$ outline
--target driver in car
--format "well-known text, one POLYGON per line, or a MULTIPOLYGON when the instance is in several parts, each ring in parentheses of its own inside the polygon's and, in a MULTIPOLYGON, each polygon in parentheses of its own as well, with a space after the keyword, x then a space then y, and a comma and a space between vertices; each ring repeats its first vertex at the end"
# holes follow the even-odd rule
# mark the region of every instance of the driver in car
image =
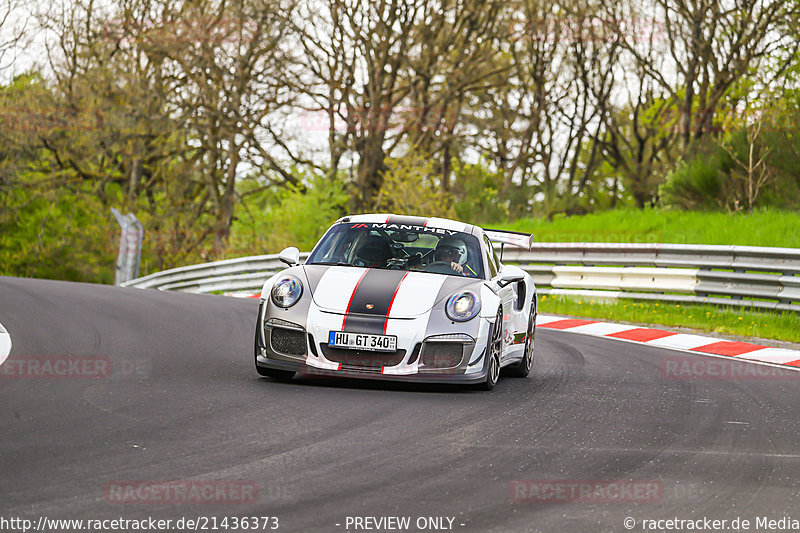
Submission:
POLYGON ((467 258, 467 248, 464 242, 460 239, 452 237, 445 237, 438 242, 434 254, 434 260, 437 262, 449 263, 451 268, 456 272, 463 275, 464 273, 464 264, 467 258))

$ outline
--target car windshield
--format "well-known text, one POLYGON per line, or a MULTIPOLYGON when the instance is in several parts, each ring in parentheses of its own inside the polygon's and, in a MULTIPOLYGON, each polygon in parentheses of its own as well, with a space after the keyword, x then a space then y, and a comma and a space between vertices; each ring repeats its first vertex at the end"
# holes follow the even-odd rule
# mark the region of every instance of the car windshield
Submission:
POLYGON ((432 227, 378 223, 345 223, 334 226, 315 247, 306 264, 324 264, 427 272, 450 275, 484 278, 478 238, 466 233, 432 227))

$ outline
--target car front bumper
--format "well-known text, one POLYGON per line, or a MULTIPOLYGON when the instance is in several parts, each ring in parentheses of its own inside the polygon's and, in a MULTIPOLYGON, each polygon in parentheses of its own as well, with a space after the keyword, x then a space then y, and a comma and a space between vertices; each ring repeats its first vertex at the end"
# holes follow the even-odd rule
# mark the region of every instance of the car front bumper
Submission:
POLYGON ((371 371, 367 372, 349 369, 337 370, 330 370, 314 367, 301 362, 270 359, 259 355, 256 359, 256 366, 263 368, 290 371, 301 373, 310 376, 314 376, 338 378, 348 378, 401 382, 467 384, 477 384, 486 380, 486 369, 482 367, 479 372, 467 374, 446 374, 442 373, 432 374, 421 373, 413 374, 385 374, 371 371))
POLYGON ((316 320, 302 320, 302 316, 296 317, 294 322, 274 316, 288 314, 273 312, 262 301, 257 324, 255 362, 257 367, 297 372, 309 375, 412 382, 443 383, 478 383, 486 380, 485 359, 486 341, 490 323, 485 319, 478 317, 466 328, 461 324, 454 332, 451 325, 444 322, 441 328, 430 330, 427 317, 397 321, 409 331, 408 335, 398 334, 398 352, 372 352, 330 348, 325 341, 330 330, 338 329, 342 316, 322 314, 312 309, 312 316, 317 316, 316 320), (469 333, 459 333, 468 328, 469 333))

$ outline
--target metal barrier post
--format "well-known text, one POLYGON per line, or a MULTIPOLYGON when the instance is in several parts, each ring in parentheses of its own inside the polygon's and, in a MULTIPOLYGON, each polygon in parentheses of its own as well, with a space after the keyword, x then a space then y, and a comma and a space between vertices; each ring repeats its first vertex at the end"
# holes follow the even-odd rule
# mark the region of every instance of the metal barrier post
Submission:
POLYGON ((138 220, 134 214, 130 213, 123 215, 117 208, 111 208, 112 213, 121 227, 119 250, 116 263, 115 276, 115 285, 120 285, 125 282, 138 277, 139 271, 142 244, 144 232, 143 226, 138 220))

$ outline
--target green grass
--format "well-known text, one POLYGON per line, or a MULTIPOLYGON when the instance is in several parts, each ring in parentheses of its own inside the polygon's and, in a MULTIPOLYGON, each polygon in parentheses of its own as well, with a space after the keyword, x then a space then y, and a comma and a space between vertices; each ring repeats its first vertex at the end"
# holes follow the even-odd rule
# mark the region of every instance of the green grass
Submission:
POLYGON ((632 300, 623 300, 603 301, 584 298, 541 295, 539 302, 539 313, 574 316, 670 327, 685 327, 712 333, 800 342, 800 313, 750 310, 734 307, 718 307, 709 305, 644 302, 632 300))
MULTIPOLYGON (((539 219, 524 219, 496 226, 500 228, 533 233, 537 242, 676 243, 683 244, 741 245, 800 248, 800 212, 774 209, 761 209, 752 213, 692 212, 626 208, 580 216, 556 217, 551 221, 539 219)), ((687 305, 621 300, 605 303, 598 300, 542 296, 540 306, 540 312, 671 327, 686 327, 712 333, 800 342, 800 313, 744 310, 736 307, 720 307, 698 304, 687 305)))
POLYGON ((540 219, 523 219, 495 226, 499 228, 533 233, 536 242, 596 242, 743 245, 800 248, 800 212, 772 209, 757 210, 751 213, 701 212, 689 212, 652 209, 641 210, 626 208, 580 216, 556 217, 551 221, 540 219))

